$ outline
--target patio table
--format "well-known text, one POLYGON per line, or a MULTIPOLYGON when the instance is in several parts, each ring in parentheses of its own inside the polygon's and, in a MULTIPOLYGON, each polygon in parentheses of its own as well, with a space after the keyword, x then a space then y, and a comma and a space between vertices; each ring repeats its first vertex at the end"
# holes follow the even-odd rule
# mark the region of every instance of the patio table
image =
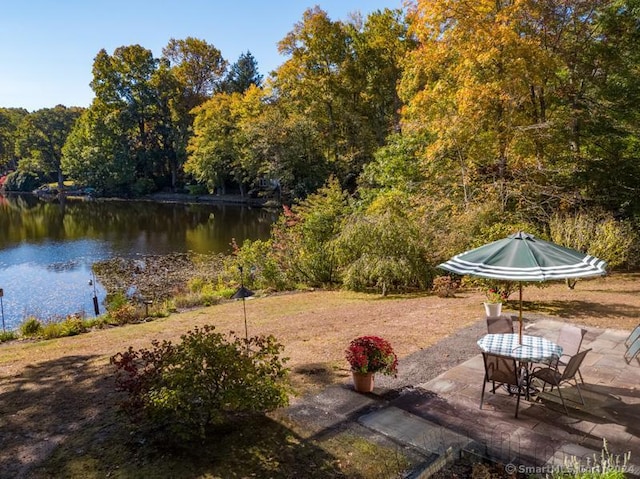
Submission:
MULTIPOLYGON (((535 363, 548 362, 558 359, 562 354, 563 348, 555 343, 544 338, 536 336, 522 335, 522 344, 519 343, 519 334, 514 334, 506 333, 504 334, 488 334, 482 337, 477 343, 484 352, 514 358, 519 362, 526 385, 524 394, 527 399, 536 392, 534 387, 530 382, 530 363, 535 363)), ((511 393, 515 392, 511 386, 506 389, 511 393)))
POLYGON ((519 344, 518 338, 518 334, 508 334, 487 334, 477 341, 478 346, 485 352, 503 356, 511 357, 521 362, 529 362, 533 363, 544 362, 559 358, 562 354, 562 347, 551 341, 541 337, 525 335, 522 336, 522 344, 519 344))

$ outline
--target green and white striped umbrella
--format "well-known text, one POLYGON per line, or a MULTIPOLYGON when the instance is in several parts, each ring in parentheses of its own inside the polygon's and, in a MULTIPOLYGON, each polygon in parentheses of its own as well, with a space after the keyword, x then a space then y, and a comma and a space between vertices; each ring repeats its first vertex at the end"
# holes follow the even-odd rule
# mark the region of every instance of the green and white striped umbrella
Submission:
POLYGON ((597 258, 566 247, 542 240, 524 232, 518 232, 508 237, 459 254, 437 267, 461 275, 470 275, 485 278, 519 282, 520 319, 520 338, 522 334, 522 282, 537 282, 606 275, 606 262, 597 258))
POLYGON ((505 238, 462 253, 439 265, 437 267, 462 275, 471 275, 486 278, 513 281, 537 282, 552 280, 597 276, 606 274, 606 262, 590 255, 549 242, 545 241, 523 232, 519 232, 505 238))

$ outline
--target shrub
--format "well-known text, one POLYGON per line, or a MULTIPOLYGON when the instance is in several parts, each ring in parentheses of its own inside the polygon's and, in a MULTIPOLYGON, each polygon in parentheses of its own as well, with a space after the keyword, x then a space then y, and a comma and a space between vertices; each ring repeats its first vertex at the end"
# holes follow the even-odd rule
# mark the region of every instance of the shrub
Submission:
POLYGON ((31 338, 39 336, 42 332, 43 328, 42 324, 37 318, 33 317, 28 317, 20 326, 20 332, 21 336, 31 338))
MULTIPOLYGON (((470 275, 466 275, 461 280, 461 286, 468 288, 479 288, 483 290, 486 296, 487 302, 502 303, 507 302, 512 293, 518 288, 518 283, 513 281, 490 279, 475 277, 470 275)), ((549 286, 549 282, 537 282, 532 284, 539 288, 544 288, 549 286)))
POLYGON ((177 296, 174 300, 175 307, 180 308, 191 308, 201 306, 211 306, 217 304, 221 301, 221 297, 213 293, 203 292, 191 292, 184 295, 177 296))
POLYGON ((146 178, 138 178, 133 185, 132 188, 133 191, 136 196, 142 196, 150 194, 157 191, 157 187, 155 183, 152 179, 146 178))
POLYGON ((45 339, 51 339, 56 338, 62 336, 60 329, 59 323, 53 322, 49 322, 42 326, 42 330, 40 336, 45 339))
POLYGON ((138 319, 140 316, 135 306, 131 304, 124 293, 119 292, 109 295, 106 300, 108 315, 111 321, 120 325, 130 323, 138 319))
POLYGON ((635 263, 636 258, 631 257, 634 246, 638 241, 638 235, 630 222, 616 220, 610 213, 584 213, 556 215, 549 222, 552 240, 557 243, 597 257, 607 261, 608 267, 612 269, 630 263, 635 263))
POLYGON ((9 341, 16 339, 17 339, 17 334, 13 331, 3 331, 1 332, 0 333, 0 342, 4 342, 9 341))
POLYGON ((106 327, 109 324, 106 316, 100 316, 98 317, 85 319, 83 322, 83 325, 86 330, 94 328, 99 329, 106 327))
POLYGON ((54 320, 46 323, 42 328, 40 335, 45 339, 51 339, 60 337, 73 336, 86 332, 87 328, 82 319, 76 316, 69 316, 61 321, 56 321, 54 320))
POLYGON ((203 184, 196 184, 194 185, 186 185, 186 188, 189 194, 192 195, 198 196, 199 195, 205 195, 209 193, 207 186, 203 184))
POLYGON ((86 332, 87 329, 82 319, 76 316, 68 316, 60 325, 61 336, 72 336, 80 334, 86 332))
POLYGON ((262 412, 286 405, 288 401, 285 379, 288 373, 283 364, 287 360, 279 358, 283 347, 272 336, 251 338, 247 341, 234 336, 228 342, 223 335, 215 332, 213 326, 205 325, 202 329, 196 328, 181 337, 182 342, 175 345, 167 341, 153 341, 151 349, 135 350, 131 348, 112 357, 111 362, 115 367, 116 387, 127 394, 121 405, 140 431, 153 438, 165 441, 173 441, 176 445, 185 440, 204 439, 213 426, 222 424, 242 414, 262 412))
POLYGON ((433 281, 433 285, 432 289, 435 294, 439 297, 446 298, 451 297, 455 297, 455 293, 459 286, 458 282, 453 280, 451 276, 446 275, 437 277, 433 281))
POLYGON ((291 286, 287 281, 286 275, 280 268, 276 259, 272 240, 263 241, 259 240, 253 241, 246 239, 240 247, 233 241, 233 256, 228 256, 225 260, 225 274, 227 278, 233 278, 239 282, 239 277, 238 266, 242 265, 244 269, 244 276, 245 284, 248 288, 284 290, 291 286))
POLYGON ((217 291, 211 281, 201 276, 196 276, 188 280, 187 285, 187 293, 175 296, 174 301, 174 307, 183 308, 190 308, 200 306, 211 306, 219 303, 227 290, 221 292, 217 291))
POLYGON ((29 172, 16 171, 8 174, 5 181, 4 186, 7 191, 31 192, 39 186, 41 182, 36 174, 29 172))
POLYGON ((113 320, 116 324, 121 325, 133 322, 139 319, 140 315, 135 306, 129 303, 125 303, 115 308, 110 309, 108 312, 109 317, 113 320))
POLYGON ((206 288, 211 287, 209 283, 206 278, 202 277, 195 277, 188 280, 187 285, 188 290, 193 293, 198 293, 203 292, 206 288))
POLYGON ((353 214, 335 242, 337 257, 341 266, 342 278, 345 287, 355 290, 379 289, 383 295, 392 290, 400 291, 418 288, 425 289, 430 285, 433 273, 427 261, 429 242, 421 233, 416 222, 407 213, 408 207, 401 197, 390 194, 380 196, 367 210, 364 214, 353 214))
POLYGON ((335 283, 337 279, 337 261, 332 243, 340 231, 344 220, 349 211, 347 200, 347 194, 343 192, 338 181, 332 176, 325 186, 290 209, 285 208, 284 213, 272 230, 274 257, 281 271, 287 272, 287 284, 303 283, 312 286, 318 286, 335 283))

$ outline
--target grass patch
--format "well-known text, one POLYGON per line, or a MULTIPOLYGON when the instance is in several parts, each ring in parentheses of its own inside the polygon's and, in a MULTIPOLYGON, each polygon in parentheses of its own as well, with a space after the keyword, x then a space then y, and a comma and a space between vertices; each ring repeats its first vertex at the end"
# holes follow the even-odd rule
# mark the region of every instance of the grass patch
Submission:
POLYGON ((333 436, 327 440, 321 442, 322 447, 334 457, 336 458, 341 469, 347 477, 374 478, 383 478, 404 477, 412 465, 410 460, 404 455, 399 447, 384 446, 347 432, 333 436))
MULTIPOLYGON (((322 447, 303 439, 285 426, 267 417, 259 417, 249 422, 235 424, 231 427, 219 430, 216 437, 201 444, 193 444, 181 451, 161 449, 137 440, 119 421, 119 416, 111 414, 99 423, 76 432, 63 446, 59 447, 45 463, 35 471, 37 477, 64 477, 68 479, 129 478, 162 479, 169 477, 177 479, 200 477, 204 478, 263 477, 344 478, 345 474, 340 461, 322 447)), ((357 476, 363 479, 381 476, 357 476)))

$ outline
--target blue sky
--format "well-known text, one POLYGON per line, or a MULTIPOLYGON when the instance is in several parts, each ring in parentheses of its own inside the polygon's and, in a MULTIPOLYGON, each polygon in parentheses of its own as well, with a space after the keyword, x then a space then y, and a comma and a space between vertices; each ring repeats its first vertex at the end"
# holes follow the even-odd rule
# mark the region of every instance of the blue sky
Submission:
POLYGON ((243 52, 250 51, 257 61, 259 70, 265 77, 286 60, 277 51, 277 43, 300 21, 305 10, 316 5, 326 11, 332 20, 347 20, 351 12, 359 11, 364 16, 378 9, 402 7, 402 0, 229 0, 30 0, 23 2, 15 0, 3 5, 0 14, 0 107, 22 107, 30 111, 62 104, 66 106, 89 106, 94 94, 88 85, 92 79, 92 63, 97 52, 103 48, 110 54, 119 46, 138 44, 149 49, 158 57, 170 38, 183 39, 189 36, 203 39, 220 50, 224 58, 233 64, 243 52))

